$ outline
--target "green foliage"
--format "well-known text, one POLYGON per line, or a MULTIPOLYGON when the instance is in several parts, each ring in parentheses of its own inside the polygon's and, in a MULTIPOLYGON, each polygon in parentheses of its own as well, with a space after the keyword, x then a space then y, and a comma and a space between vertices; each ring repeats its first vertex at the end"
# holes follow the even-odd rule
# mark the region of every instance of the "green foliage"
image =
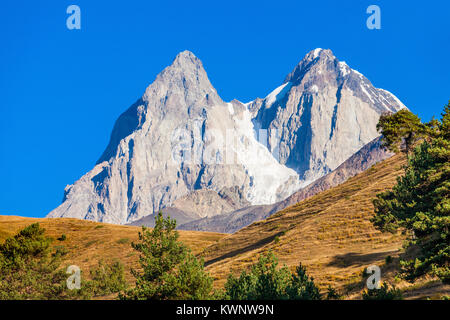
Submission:
POLYGON ((327 289, 326 299, 328 300, 332 300, 341 299, 341 295, 337 292, 338 291, 329 285, 327 289))
POLYGON ((67 238, 65 234, 62 234, 61 237, 60 236, 57 240, 61 241, 65 241, 67 238))
POLYGON ((179 234, 175 231, 176 221, 170 218, 164 219, 161 212, 155 217, 155 226, 152 230, 142 227, 142 232, 139 233, 139 243, 132 243, 133 248, 140 253, 139 263, 142 270, 132 270, 132 273, 136 279, 136 287, 128 290, 119 296, 122 299, 150 299, 154 300, 177 299, 210 299, 213 293, 212 278, 204 270, 204 265, 203 261, 199 261, 183 243, 178 240, 179 234))
MULTIPOLYGON (((424 126, 426 135, 420 145, 416 146, 408 158, 404 176, 399 177, 392 191, 387 191, 377 195, 374 201, 375 215, 371 220, 377 228, 383 231, 394 232, 400 228, 407 230, 412 235, 408 247, 418 247, 421 253, 414 259, 400 262, 402 267, 402 272, 405 278, 412 281, 423 274, 430 273, 437 275, 445 283, 450 282, 449 243, 450 207, 450 103, 445 107, 441 121, 433 120, 424 126)), ((385 119, 385 123, 390 122, 385 119)))
POLYGON ((122 238, 116 241, 118 242, 116 243, 121 244, 126 244, 130 241, 129 238, 122 238))
POLYGON ((62 257, 68 253, 67 249, 63 246, 51 247, 52 239, 44 235, 45 231, 37 222, 25 228, 14 236, 7 239, 0 247, 0 300, 10 299, 19 300, 31 299, 35 300, 62 299, 88 299, 92 297, 110 294, 124 289, 125 284, 123 266, 118 263, 107 265, 101 262, 98 268, 91 271, 91 281, 82 281, 82 287, 78 290, 68 290, 66 282, 69 276, 61 266, 62 257))
POLYGON ((387 257, 386 255, 385 262, 387 264, 388 264, 392 263, 393 259, 389 254, 387 257))
POLYGON ((377 130, 381 132, 383 136, 382 139, 382 145, 393 152, 405 151, 409 153, 416 142, 422 137, 426 127, 423 125, 418 117, 407 109, 403 109, 394 114, 385 114, 381 116, 377 125, 377 130))
POLYGON ((295 275, 285 266, 278 268, 278 260, 271 251, 266 255, 261 255, 257 263, 252 266, 250 272, 243 271, 238 279, 230 274, 225 285, 225 298, 233 300, 269 300, 288 299, 311 300, 319 300, 320 296, 319 289, 314 285, 313 278, 307 277, 306 270, 301 264, 297 267, 295 275))
POLYGON ((380 289, 376 289, 366 290, 362 293, 363 300, 401 300, 402 298, 402 294, 400 290, 395 288, 394 285, 391 289, 387 284, 388 283, 383 283, 380 289))
POLYGON ((4 243, 0 245, 0 300, 9 299, 60 299, 68 296, 69 292, 67 291, 65 282, 67 277, 64 271, 58 269, 60 265, 61 255, 58 251, 52 253, 51 243, 51 239, 44 235, 45 229, 40 228, 40 224, 36 223, 25 228, 14 236, 7 239, 4 243))
POLYGON ((126 289, 126 283, 124 275, 124 266, 119 262, 114 262, 110 264, 106 264, 104 261, 100 261, 97 267, 91 270, 90 271, 90 280, 82 283, 81 294, 84 298, 89 298, 109 295, 115 293, 117 293, 126 289))

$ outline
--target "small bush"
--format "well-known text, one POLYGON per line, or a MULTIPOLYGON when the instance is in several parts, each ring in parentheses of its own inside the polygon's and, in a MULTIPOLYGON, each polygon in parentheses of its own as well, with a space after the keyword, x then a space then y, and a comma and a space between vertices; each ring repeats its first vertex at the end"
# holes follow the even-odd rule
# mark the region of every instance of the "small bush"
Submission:
POLYGON ((391 256, 389 254, 385 259, 385 263, 388 264, 392 263, 393 260, 391 256))
POLYGON ((45 230, 37 223, 25 228, 14 236, 7 239, 0 246, 0 300, 31 300, 78 299, 88 299, 94 296, 102 296, 121 291, 125 288, 123 266, 117 262, 110 265, 100 262, 97 268, 91 270, 91 280, 82 282, 81 290, 69 290, 66 283, 68 276, 65 268, 61 266, 62 257, 69 252, 63 245, 51 246, 52 239, 45 235, 45 230))
POLYGON ((46 229, 42 229, 37 222, 28 226, 12 237, 6 239, 4 243, 0 244, 0 300, 47 299, 66 299, 71 295, 66 286, 66 273, 60 268, 61 254, 61 250, 54 251, 51 245, 52 239, 44 235, 46 229))
POLYGON ((98 266, 90 271, 91 280, 84 283, 82 287, 82 295, 89 298, 93 297, 104 296, 114 293, 117 293, 126 289, 126 283, 124 275, 124 269, 123 265, 119 262, 115 262, 111 264, 107 264, 103 261, 99 261, 98 266))
POLYGON ((65 241, 67 238, 65 234, 63 234, 58 238, 56 239, 60 241, 65 241))
POLYGON ((225 285, 225 299, 238 300, 279 300, 284 299, 307 300, 320 300, 320 294, 312 279, 306 273, 306 269, 301 264, 297 267, 295 275, 291 273, 287 266, 278 269, 278 260, 271 251, 266 255, 260 256, 258 262, 252 266, 249 273, 243 271, 239 278, 235 278, 231 273, 225 285))
POLYGON ((97 243, 97 240, 90 240, 92 241, 88 241, 85 246, 86 248, 91 246, 96 243, 97 243))
POLYGON ((341 295, 337 292, 338 291, 329 285, 327 289, 326 299, 329 300, 341 299, 341 295))
POLYGON ((391 289, 387 284, 388 283, 383 283, 383 284, 380 289, 373 289, 364 291, 362 295, 364 301, 365 300, 400 300, 402 299, 402 295, 400 290, 395 288, 393 285, 391 289))
POLYGON ((63 245, 59 245, 54 247, 55 251, 56 252, 52 255, 56 255, 63 256, 67 254, 68 254, 68 249, 63 245))
POLYGON ((129 243, 130 239, 129 241, 129 238, 122 238, 116 241, 117 244, 125 244, 129 243))

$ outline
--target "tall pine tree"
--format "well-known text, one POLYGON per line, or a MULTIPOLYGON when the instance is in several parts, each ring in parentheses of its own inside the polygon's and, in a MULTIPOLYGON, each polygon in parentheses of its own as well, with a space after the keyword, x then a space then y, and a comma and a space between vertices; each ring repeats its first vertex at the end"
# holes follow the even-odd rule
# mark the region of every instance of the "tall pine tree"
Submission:
POLYGON ((399 151, 395 145, 399 143, 399 132, 405 133, 404 128, 409 128, 405 136, 412 137, 422 136, 420 144, 414 148, 408 158, 404 176, 399 177, 396 184, 392 190, 379 194, 373 202, 375 207, 375 215, 372 220, 375 226, 384 231, 394 232, 400 227, 410 232, 411 236, 410 246, 417 246, 421 252, 413 259, 402 261, 402 270, 406 279, 413 280, 425 274, 435 274, 444 282, 448 283, 450 279, 450 263, 449 256, 450 252, 449 239, 450 213, 450 102, 445 106, 441 120, 433 120, 425 125, 417 123, 417 119, 413 117, 401 118, 407 122, 400 122, 403 131, 399 131, 398 117, 394 115, 380 120, 379 127, 384 135, 386 146, 392 150, 399 151))
POLYGON ((170 218, 164 219, 161 212, 155 218, 155 227, 151 230, 142 226, 142 232, 139 233, 139 242, 132 244, 133 248, 140 253, 139 263, 142 270, 132 270, 132 273, 136 279, 136 286, 120 295, 120 298, 124 300, 171 300, 180 299, 187 300, 210 299, 213 293, 212 278, 204 270, 204 266, 203 261, 197 259, 187 247, 183 243, 178 240, 179 234, 175 231, 176 225, 176 221, 170 218))

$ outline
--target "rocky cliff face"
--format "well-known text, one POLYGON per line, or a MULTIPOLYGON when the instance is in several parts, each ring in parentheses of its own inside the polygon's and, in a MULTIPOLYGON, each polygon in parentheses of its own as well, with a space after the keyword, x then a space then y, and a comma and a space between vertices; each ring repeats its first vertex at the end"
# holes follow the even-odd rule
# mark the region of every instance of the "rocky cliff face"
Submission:
POLYGON ((369 80, 361 74, 336 58, 330 50, 317 49, 307 54, 304 58, 286 78, 283 84, 262 100, 256 100, 248 105, 255 115, 254 121, 256 127, 268 130, 268 145, 270 150, 276 151, 279 156, 279 162, 297 171, 301 179, 307 183, 315 180, 338 167, 345 160, 377 136, 376 125, 380 114, 384 112, 395 112, 405 107, 395 96, 384 90, 373 87, 369 80))
POLYGON ((180 53, 169 67, 162 71, 140 99, 119 117, 112 132, 110 142, 94 168, 73 184, 66 187, 62 204, 50 213, 48 217, 70 217, 122 224, 129 223, 168 207, 184 211, 183 220, 220 215, 250 205, 264 205, 279 202, 307 184, 329 172, 378 135, 375 128, 379 115, 385 111, 396 111, 404 106, 390 93, 373 87, 367 79, 335 58, 329 50, 316 49, 308 54, 286 79, 282 85, 264 99, 257 99, 246 105, 236 100, 227 103, 222 100, 210 82, 200 60, 188 51, 180 53))

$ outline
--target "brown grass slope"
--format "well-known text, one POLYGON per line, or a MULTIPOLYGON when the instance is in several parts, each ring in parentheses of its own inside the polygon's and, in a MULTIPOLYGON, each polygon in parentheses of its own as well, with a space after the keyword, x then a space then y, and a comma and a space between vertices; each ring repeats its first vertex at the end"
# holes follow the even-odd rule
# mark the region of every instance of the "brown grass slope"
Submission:
MULTIPOLYGON (((46 228, 46 234, 54 239, 52 246, 63 246, 69 251, 63 262, 64 265, 74 264, 80 267, 83 273, 89 275, 89 270, 93 267, 97 265, 100 260, 107 262, 120 261, 125 265, 126 278, 131 283, 133 279, 130 273, 130 267, 137 268, 138 254, 131 248, 131 241, 138 241, 138 232, 142 229, 139 227, 108 224, 68 218, 27 218, 12 216, 0 216, 0 244, 8 237, 12 236, 25 227, 33 223, 40 223, 41 227, 46 228), (63 241, 56 240, 64 233, 67 239, 63 241)), ((198 253, 208 246, 216 242, 225 235, 218 233, 187 231, 180 231, 180 240, 190 247, 194 253, 198 253)))
MULTIPOLYGON (((306 266, 320 288, 325 289, 329 284, 346 294, 348 298, 357 298, 364 285, 363 269, 374 264, 382 267, 387 256, 397 257, 404 238, 399 234, 381 233, 375 229, 369 220, 374 212, 371 200, 379 193, 390 188, 395 184, 397 176, 402 173, 403 157, 395 156, 374 166, 337 187, 330 189, 285 209, 266 219, 255 223, 233 234, 223 238, 208 248, 202 253, 209 271, 217 280, 215 285, 222 286, 231 270, 236 275, 256 261, 261 253, 271 250, 278 256, 281 264, 286 264, 293 269, 300 262, 306 266)), ((399 263, 397 258, 390 267, 382 269, 382 280, 392 280, 394 273, 393 266, 399 263)), ((404 283, 396 283, 400 287, 407 285, 404 283)), ((449 290, 445 288, 439 286, 439 290, 449 290)), ((411 298, 418 296, 410 293, 411 298)))
MULTIPOLYGON (((373 206, 371 200, 378 193, 392 187, 398 175, 402 173, 401 165, 405 163, 401 157, 395 156, 376 165, 339 186, 330 189, 283 210, 265 220, 257 222, 231 235, 210 232, 180 231, 180 239, 196 253, 204 258, 209 272, 214 276, 216 287, 222 287, 230 271, 239 273, 257 260, 259 254, 270 249, 274 251, 282 262, 293 268, 301 261, 306 267, 322 290, 329 284, 347 294, 347 298, 357 298, 364 285, 362 274, 364 268, 373 264, 383 266, 385 257, 391 255, 395 261, 388 266, 382 267, 382 278, 393 283, 393 277, 398 264, 398 257, 403 239, 401 235, 384 234, 374 229, 369 219, 373 214, 373 206)), ((133 279, 129 271, 131 267, 137 268, 138 255, 131 247, 131 242, 136 241, 141 227, 106 224, 83 220, 62 218, 54 219, 44 218, 40 219, 9 216, 0 216, 0 243, 31 223, 39 222, 49 236, 54 239, 53 246, 64 246, 69 252, 65 258, 64 265, 74 264, 79 266, 85 275, 89 275, 89 270, 101 260, 108 262, 119 260, 125 265, 126 276, 129 283, 133 284, 133 279), (64 241, 57 240, 63 233, 68 238, 64 241)), ((395 282, 396 285, 405 289, 405 298, 438 297, 449 293, 449 288, 432 279, 427 279, 413 286, 395 282)))

